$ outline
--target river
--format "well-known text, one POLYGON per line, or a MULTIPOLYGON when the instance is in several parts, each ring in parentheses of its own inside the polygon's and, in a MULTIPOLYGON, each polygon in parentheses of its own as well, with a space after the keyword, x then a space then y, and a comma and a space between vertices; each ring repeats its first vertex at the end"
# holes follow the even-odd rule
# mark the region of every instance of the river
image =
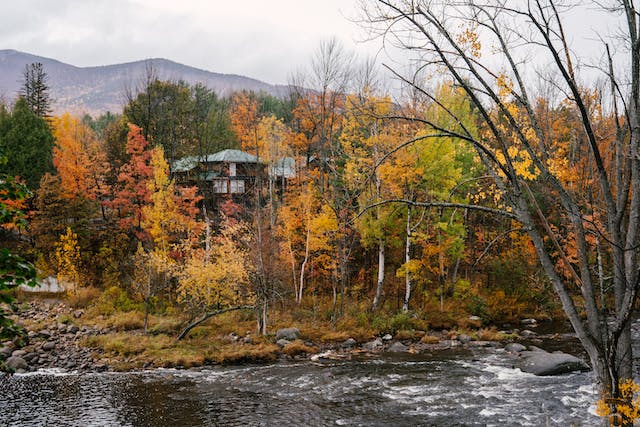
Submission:
POLYGON ((9 376, 0 379, 0 424, 10 426, 310 426, 549 426, 592 425, 598 423, 593 406, 596 397, 590 373, 577 373, 553 377, 537 377, 514 368, 512 357, 500 349, 473 348, 452 350, 432 355, 380 355, 374 358, 318 362, 282 362, 260 366, 216 367, 188 370, 157 369, 143 372, 78 374, 51 371, 9 376))

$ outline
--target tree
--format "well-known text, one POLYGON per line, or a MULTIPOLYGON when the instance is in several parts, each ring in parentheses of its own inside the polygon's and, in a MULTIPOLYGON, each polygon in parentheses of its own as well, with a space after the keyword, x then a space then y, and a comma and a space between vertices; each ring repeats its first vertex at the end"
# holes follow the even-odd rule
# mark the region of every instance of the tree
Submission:
POLYGON ((190 123, 193 111, 190 89, 184 81, 177 82, 163 81, 158 78, 153 68, 149 67, 141 85, 136 91, 128 90, 125 94, 127 104, 124 109, 123 114, 127 121, 140 127, 142 136, 153 145, 161 145, 164 149, 170 165, 179 158, 192 152, 194 143, 193 127, 190 123))
MULTIPOLYGON (((424 123, 434 135, 444 135, 464 140, 474 147, 500 192, 500 201, 511 210, 502 214, 517 219, 527 231, 540 261, 560 300, 565 312, 587 353, 603 393, 615 399, 621 398, 620 383, 633 377, 630 335, 631 314, 640 286, 640 255, 636 249, 640 241, 640 160, 636 154, 640 144, 640 133, 636 132, 640 114, 640 52, 637 48, 640 33, 636 7, 629 1, 616 2, 611 8, 622 21, 619 26, 628 58, 620 70, 612 57, 602 73, 610 82, 610 92, 591 90, 580 76, 581 60, 572 53, 564 25, 564 16, 572 10, 553 0, 512 4, 469 1, 438 4, 425 1, 381 0, 372 5, 362 5, 373 30, 381 30, 403 49, 411 49, 420 55, 419 62, 427 71, 432 66, 446 73, 467 95, 481 118, 479 136, 466 129, 441 126, 425 117, 410 117, 424 123), (561 165, 573 162, 554 143, 554 131, 544 126, 536 96, 529 83, 531 63, 527 58, 532 54, 554 74, 546 77, 578 119, 579 127, 573 127, 586 165, 582 172, 592 180, 592 186, 578 186, 563 179, 561 165), (610 122, 614 122, 615 134, 606 134, 604 111, 596 101, 604 96, 610 99, 610 122), (594 255, 606 250, 609 261, 605 275, 592 268, 594 255), (491 54, 482 46, 491 46, 491 54)), ((406 78, 406 82, 427 96, 458 124, 460 118, 440 103, 418 79, 406 78)), ((607 52, 612 41, 603 37, 607 52)))
POLYGON ((117 210, 118 224, 124 231, 131 231, 141 240, 145 239, 142 227, 142 208, 150 203, 151 191, 148 184, 153 175, 153 168, 151 164, 152 151, 148 146, 147 140, 142 136, 140 127, 129 124, 126 149, 129 158, 127 163, 123 164, 118 174, 118 179, 113 200, 108 203, 108 207, 117 210))
MULTIPOLYGON (((8 316, 5 310, 5 305, 10 305, 13 301, 11 294, 6 291, 17 286, 25 284, 31 286, 36 286, 36 272, 34 266, 18 255, 3 247, 0 251, 0 339, 4 340, 13 338, 24 334, 24 330, 15 324, 8 316)), ((0 228, 14 227, 24 223, 23 214, 20 208, 20 202, 29 196, 29 191, 25 185, 15 181, 12 176, 0 176, 0 228)), ((0 156, 0 163, 7 160, 0 156)))
POLYGON ((48 78, 42 63, 37 62, 35 63, 27 64, 23 72, 23 83, 20 89, 20 96, 24 98, 28 106, 35 115, 42 118, 48 117, 51 111, 51 102, 49 93, 48 78))
POLYGON ((105 177, 107 169, 105 156, 93 131, 78 119, 73 118, 66 113, 60 117, 53 118, 52 123, 55 145, 53 149, 53 162, 61 181, 61 194, 68 199, 83 198, 94 201, 102 197, 107 190, 105 182, 105 177))
POLYGON ((46 120, 36 115, 30 108, 24 98, 19 98, 14 106, 10 116, 4 116, 1 121, 4 122, 0 126, 0 148, 9 161, 0 166, 0 173, 5 173, 14 176, 18 176, 25 181, 29 189, 35 190, 42 176, 47 172, 53 172, 52 153, 54 139, 49 126, 46 120))
POLYGON ((248 227, 242 223, 224 218, 220 232, 213 242, 207 242, 204 249, 198 248, 192 251, 179 275, 178 290, 178 299, 189 308, 192 315, 192 320, 177 339, 184 337, 192 328, 214 315, 224 312, 240 309, 254 309, 255 294, 250 289, 250 276, 252 272, 252 267, 249 262, 248 237, 248 227))

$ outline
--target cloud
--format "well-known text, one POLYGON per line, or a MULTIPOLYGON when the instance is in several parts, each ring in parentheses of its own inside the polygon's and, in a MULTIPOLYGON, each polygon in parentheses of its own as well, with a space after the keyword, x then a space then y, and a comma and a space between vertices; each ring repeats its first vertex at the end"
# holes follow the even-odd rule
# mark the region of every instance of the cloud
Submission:
POLYGON ((357 28, 343 16, 353 12, 355 0, 328 0, 321 2, 305 2, 304 6, 297 0, 246 0, 242 2, 193 0, 92 0, 79 2, 70 0, 24 0, 4 5, 0 22, 0 37, 7 44, 2 48, 12 48, 82 66, 102 65, 130 61, 152 57, 162 57, 212 71, 246 75, 274 83, 285 83, 289 74, 309 61, 313 51, 322 39, 337 36, 350 48, 357 28))

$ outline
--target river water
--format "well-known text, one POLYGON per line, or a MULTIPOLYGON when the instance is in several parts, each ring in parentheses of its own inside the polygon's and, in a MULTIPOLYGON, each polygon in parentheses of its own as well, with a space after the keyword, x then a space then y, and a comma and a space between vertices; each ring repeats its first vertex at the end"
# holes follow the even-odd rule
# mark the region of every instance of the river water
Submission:
POLYGON ((80 374, 56 372, 41 372, 0 378, 0 425, 15 426, 333 426, 588 426, 598 424, 593 405, 597 398, 590 373, 577 373, 553 377, 536 377, 514 368, 512 357, 500 349, 475 348, 451 351, 430 355, 381 355, 374 358, 318 362, 283 362, 262 366, 216 367, 193 370, 170 370, 162 369, 133 373, 110 373, 80 374))

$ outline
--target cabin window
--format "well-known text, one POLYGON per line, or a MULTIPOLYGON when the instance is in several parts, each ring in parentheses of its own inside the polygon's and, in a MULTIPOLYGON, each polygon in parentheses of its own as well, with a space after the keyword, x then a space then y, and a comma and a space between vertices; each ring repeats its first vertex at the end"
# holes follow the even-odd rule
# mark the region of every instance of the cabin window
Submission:
POLYGON ((245 191, 245 182, 242 180, 231 180, 230 183, 230 193, 234 193, 238 194, 246 192, 245 191))
POLYGON ((227 180, 215 179, 213 181, 213 189, 214 193, 227 193, 227 180))
POLYGON ((229 163, 229 176, 231 177, 235 177, 236 175, 236 163, 229 163))

